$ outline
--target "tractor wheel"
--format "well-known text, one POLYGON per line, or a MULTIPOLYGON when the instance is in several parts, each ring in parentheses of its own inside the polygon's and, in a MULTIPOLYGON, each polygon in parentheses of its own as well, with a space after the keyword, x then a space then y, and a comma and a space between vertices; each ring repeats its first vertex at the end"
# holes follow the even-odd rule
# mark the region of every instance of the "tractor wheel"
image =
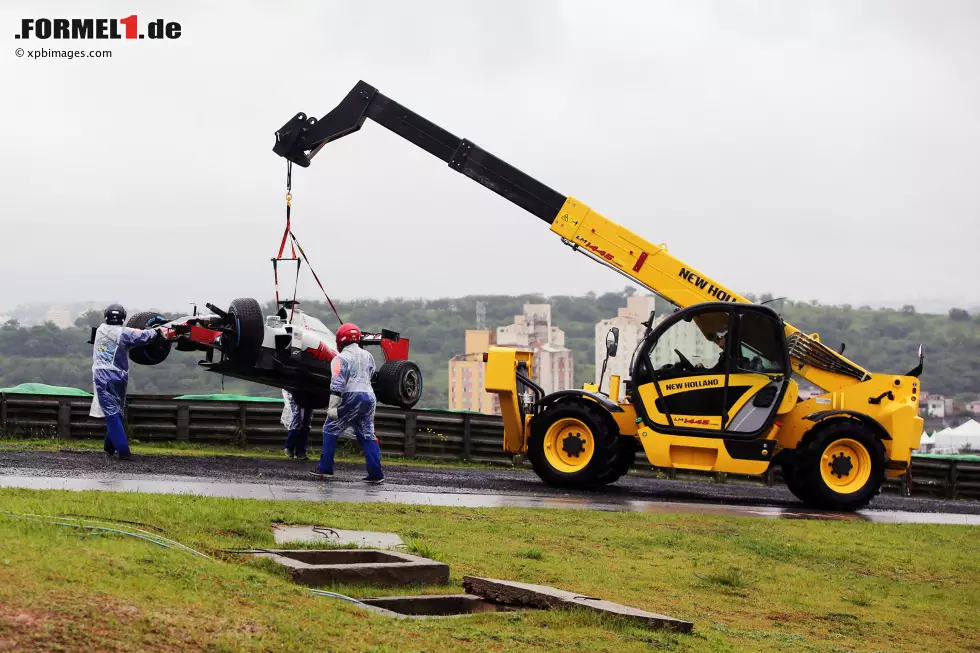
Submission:
POLYGON ((379 402, 405 409, 409 409, 415 406, 421 398, 422 390, 422 375, 418 365, 410 361, 386 361, 377 372, 372 384, 379 402))
POLYGON ((806 494, 805 487, 801 485, 800 476, 798 470, 798 454, 794 451, 790 450, 783 453, 784 457, 781 464, 781 471, 784 482, 793 495, 805 503, 809 503, 808 495, 806 494))
POLYGON ((799 492, 793 492, 811 507, 833 510, 852 511, 866 507, 880 492, 886 473, 884 448, 880 440, 863 425, 855 421, 849 420, 829 424, 822 428, 818 426, 805 436, 794 467, 799 492))
MULTIPOLYGON (((164 340, 156 340, 146 345, 129 349, 129 358, 135 363, 148 366, 160 364, 169 356, 172 343, 164 340)), ((164 324, 170 321, 164 316, 153 311, 134 314, 126 323, 126 327, 137 329, 150 329, 164 324)))
POLYGON ((229 352, 230 357, 233 361, 252 364, 258 359, 264 338, 264 320, 262 310, 257 300, 250 298, 238 298, 231 302, 228 312, 234 319, 236 332, 234 341, 230 343, 229 352))
POLYGON ((599 407, 583 402, 561 402, 545 409, 531 421, 531 430, 527 448, 527 456, 538 476, 549 485, 566 488, 585 488, 600 482, 600 477, 609 470, 610 449, 616 446, 616 434, 610 431, 608 424, 599 407))
POLYGON ((606 485, 614 483, 627 473, 635 462, 636 454, 639 443, 635 437, 621 435, 617 437, 612 456, 608 458, 606 468, 599 476, 597 483, 606 485))

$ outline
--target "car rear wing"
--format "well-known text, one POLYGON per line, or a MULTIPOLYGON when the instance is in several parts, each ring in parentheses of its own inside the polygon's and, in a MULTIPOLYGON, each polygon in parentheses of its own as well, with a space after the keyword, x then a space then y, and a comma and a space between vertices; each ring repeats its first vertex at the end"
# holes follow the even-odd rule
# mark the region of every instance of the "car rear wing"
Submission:
POLYGON ((401 337, 399 333, 382 328, 382 332, 377 334, 362 332, 361 341, 361 346, 380 346, 384 354, 386 361, 407 360, 409 351, 409 339, 401 337))

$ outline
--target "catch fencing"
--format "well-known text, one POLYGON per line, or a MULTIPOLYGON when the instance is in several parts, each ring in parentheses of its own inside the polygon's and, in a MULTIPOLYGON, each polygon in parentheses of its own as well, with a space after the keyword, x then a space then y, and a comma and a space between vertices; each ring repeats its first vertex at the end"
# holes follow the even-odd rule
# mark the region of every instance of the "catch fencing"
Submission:
MULTIPOLYGON (((172 396, 132 395, 127 398, 125 422, 129 438, 143 442, 176 441, 240 446, 279 447, 284 444, 285 430, 280 422, 283 406, 281 402, 176 399, 172 396)), ((383 455, 429 460, 455 461, 510 466, 530 466, 525 459, 503 452, 503 427, 501 418, 473 413, 436 410, 403 410, 379 405, 374 423, 383 455)), ((90 417, 91 397, 0 393, 0 434, 7 438, 101 439, 105 433, 104 420, 90 417)), ((897 479, 886 479, 885 491, 913 495, 980 498, 980 460, 913 456, 911 473, 897 479)), ((670 479, 699 479, 715 483, 740 482, 773 485, 782 483, 778 465, 762 476, 748 476, 652 467, 641 450, 631 473, 670 479)), ((320 426, 325 418, 325 410, 316 411, 309 444, 315 449, 321 442, 320 426)))

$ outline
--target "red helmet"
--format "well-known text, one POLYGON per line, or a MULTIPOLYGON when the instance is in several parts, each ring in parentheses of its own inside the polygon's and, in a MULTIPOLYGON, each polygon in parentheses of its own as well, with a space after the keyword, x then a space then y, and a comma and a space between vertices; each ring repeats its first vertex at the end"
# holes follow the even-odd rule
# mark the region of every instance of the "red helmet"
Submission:
POLYGON ((349 323, 345 323, 340 326, 336 334, 336 340, 338 347, 342 347, 348 344, 355 343, 359 343, 361 339, 361 334, 360 330, 355 324, 349 323))

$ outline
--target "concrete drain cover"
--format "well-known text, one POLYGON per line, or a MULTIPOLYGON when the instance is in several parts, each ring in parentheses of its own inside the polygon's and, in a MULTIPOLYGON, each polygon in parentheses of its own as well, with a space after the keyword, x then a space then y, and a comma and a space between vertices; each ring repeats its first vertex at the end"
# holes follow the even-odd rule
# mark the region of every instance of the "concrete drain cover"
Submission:
POLYGON ((309 586, 319 586, 334 583, 368 583, 385 586, 414 585, 444 585, 449 583, 449 565, 429 559, 398 552, 367 549, 300 550, 265 550, 252 552, 255 556, 268 558, 288 569, 294 582, 309 586))
POLYGON ((274 540, 278 544, 285 544, 293 542, 328 542, 333 544, 348 545, 378 549, 392 549, 404 546, 404 542, 397 534, 391 533, 334 529, 327 527, 307 525, 303 526, 290 526, 278 524, 273 527, 274 540))
POLYGON ((650 629, 671 629, 686 633, 692 631, 693 623, 619 604, 550 587, 503 580, 464 576, 463 581, 464 589, 471 594, 479 596, 493 603, 542 609, 578 607, 623 618, 650 629))
POLYGON ((493 603, 479 596, 468 594, 445 595, 398 596, 363 599, 359 601, 376 612, 390 616, 402 617, 406 616, 418 619, 455 617, 471 614, 490 612, 513 612, 520 609, 509 606, 493 603))

